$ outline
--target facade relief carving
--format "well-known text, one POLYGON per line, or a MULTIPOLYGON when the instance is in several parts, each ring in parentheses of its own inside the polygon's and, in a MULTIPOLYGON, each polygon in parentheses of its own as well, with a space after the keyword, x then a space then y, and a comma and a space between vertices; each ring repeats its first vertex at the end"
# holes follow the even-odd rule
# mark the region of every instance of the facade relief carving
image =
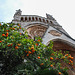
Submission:
POLYGON ((55 30, 50 30, 48 33, 52 34, 54 36, 60 36, 63 35, 59 32, 55 30))
POLYGON ((35 36, 39 36, 42 37, 45 32, 47 28, 43 26, 39 25, 35 26, 35 25, 27 29, 28 34, 32 36, 34 39, 35 36))

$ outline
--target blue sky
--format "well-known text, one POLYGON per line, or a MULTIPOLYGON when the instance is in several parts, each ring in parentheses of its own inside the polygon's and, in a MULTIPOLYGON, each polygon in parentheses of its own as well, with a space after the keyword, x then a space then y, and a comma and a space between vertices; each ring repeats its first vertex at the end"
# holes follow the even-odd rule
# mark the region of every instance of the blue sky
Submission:
POLYGON ((37 15, 45 17, 46 15, 46 13, 53 15, 53 16, 62 27, 68 32, 71 37, 75 39, 75 19, 74 21, 75 17, 75 0, 0 0, 0 22, 11 22, 13 18, 13 16, 16 10, 21 9, 22 10, 22 14, 25 15, 37 15))

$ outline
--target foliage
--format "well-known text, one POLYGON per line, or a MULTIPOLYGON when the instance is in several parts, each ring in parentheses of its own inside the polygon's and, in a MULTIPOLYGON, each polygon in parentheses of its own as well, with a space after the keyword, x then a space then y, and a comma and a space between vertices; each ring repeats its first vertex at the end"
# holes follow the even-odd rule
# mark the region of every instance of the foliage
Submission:
POLYGON ((51 40, 50 42, 48 46, 47 46, 43 44, 42 43, 42 39, 40 37, 36 37, 35 40, 31 39, 28 39, 28 36, 26 30, 25 30, 22 28, 21 28, 20 24, 12 24, 0 23, 0 36, 1 34, 0 39, 0 61, 2 64, 1 73, 5 75, 47 75, 45 74, 50 75, 50 74, 55 75, 59 75, 57 74, 61 75, 59 74, 67 75, 67 69, 62 67, 61 65, 61 61, 68 63, 66 64, 70 63, 68 64, 73 65, 73 60, 72 62, 73 56, 72 58, 70 54, 66 54, 66 52, 64 56, 61 51, 58 51, 54 52, 52 48, 53 47, 53 43, 51 40), (22 31, 22 33, 19 32, 22 31))

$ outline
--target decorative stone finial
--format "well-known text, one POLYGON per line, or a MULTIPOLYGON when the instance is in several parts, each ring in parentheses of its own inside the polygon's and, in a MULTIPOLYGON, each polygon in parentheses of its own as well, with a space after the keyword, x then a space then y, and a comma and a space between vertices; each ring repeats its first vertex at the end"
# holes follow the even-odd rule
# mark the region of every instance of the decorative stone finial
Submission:
POLYGON ((19 9, 18 11, 17 9, 15 15, 19 15, 20 16, 22 11, 19 9))
POLYGON ((46 15, 47 19, 54 20, 55 20, 52 16, 52 15, 46 13, 46 15))

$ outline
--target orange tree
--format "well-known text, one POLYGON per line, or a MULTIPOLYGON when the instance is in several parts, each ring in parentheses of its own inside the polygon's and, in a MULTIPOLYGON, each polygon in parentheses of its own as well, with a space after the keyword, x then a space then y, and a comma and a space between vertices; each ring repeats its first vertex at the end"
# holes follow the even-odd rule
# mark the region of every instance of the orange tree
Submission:
POLYGON ((28 39, 28 36, 26 31, 23 31, 25 30, 21 28, 20 24, 12 24, 0 23, 0 62, 1 70, 1 74, 8 75, 47 75, 45 74, 50 75, 50 74, 53 75, 67 75, 67 68, 63 68, 61 65, 61 61, 62 61, 68 64, 73 65, 73 57, 71 57, 71 55, 67 53, 67 54, 64 55, 60 52, 62 51, 56 52, 54 52, 52 48, 53 47, 53 43, 51 40, 50 42, 48 46, 47 46, 43 44, 42 45, 42 40, 39 36, 38 39, 36 36, 35 40, 31 39, 28 39), (21 31, 22 33, 19 32, 21 31))

